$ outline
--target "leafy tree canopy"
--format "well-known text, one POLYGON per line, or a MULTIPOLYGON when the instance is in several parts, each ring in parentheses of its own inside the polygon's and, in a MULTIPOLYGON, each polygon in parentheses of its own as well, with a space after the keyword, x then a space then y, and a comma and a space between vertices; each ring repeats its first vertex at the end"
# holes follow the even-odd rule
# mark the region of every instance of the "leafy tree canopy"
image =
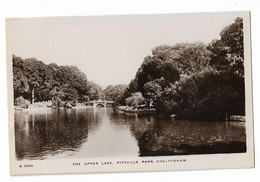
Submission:
POLYGON ((229 119, 231 114, 245 115, 245 101, 244 78, 244 58, 243 35, 243 18, 237 18, 232 24, 226 27, 221 31, 219 40, 213 40, 210 44, 206 45, 200 42, 190 43, 180 43, 173 45, 163 45, 155 47, 152 51, 152 55, 147 56, 138 70, 135 77, 131 82, 120 100, 128 102, 134 97, 133 94, 140 92, 147 102, 152 102, 158 113, 176 114, 179 119, 218 120, 222 120, 229 119))
POLYGON ((244 44, 243 37, 244 39, 243 32, 243 19, 241 18, 237 18, 234 23, 224 28, 220 33, 221 39, 219 40, 214 40, 209 44, 207 48, 212 52, 211 57, 210 65, 220 71, 228 71, 233 72, 237 74, 241 77, 244 77, 244 44))
POLYGON ((104 96, 106 100, 111 100, 115 102, 115 104, 119 104, 117 103, 121 100, 120 99, 124 93, 127 87, 127 85, 125 84, 118 84, 120 85, 116 85, 114 86, 110 85, 105 89, 103 91, 104 96))
POLYGON ((13 76, 14 98, 20 97, 20 96, 33 102, 34 100, 39 101, 45 101, 54 99, 58 99, 72 101, 86 101, 90 99, 97 99, 102 95, 102 91, 101 87, 96 84, 92 82, 88 82, 86 75, 82 72, 75 66, 59 66, 55 64, 46 64, 34 58, 23 59, 14 55, 13 56, 13 76))

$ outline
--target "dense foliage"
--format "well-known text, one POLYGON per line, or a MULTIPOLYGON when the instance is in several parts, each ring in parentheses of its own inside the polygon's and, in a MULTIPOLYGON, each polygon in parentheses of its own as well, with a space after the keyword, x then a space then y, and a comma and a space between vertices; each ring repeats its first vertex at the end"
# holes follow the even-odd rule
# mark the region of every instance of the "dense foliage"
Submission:
POLYGON ((237 18, 234 23, 226 27, 221 31, 219 40, 214 40, 207 45, 201 42, 189 43, 179 43, 175 45, 163 45, 155 47, 152 51, 152 55, 145 57, 143 63, 137 71, 136 75, 128 85, 110 85, 103 90, 100 86, 95 83, 88 81, 86 75, 79 70, 76 66, 59 66, 55 64, 46 64, 34 58, 24 59, 13 55, 13 71, 14 75, 13 80, 15 104, 19 104, 28 107, 29 102, 54 100, 59 102, 64 101, 85 102, 96 99, 103 99, 115 101, 115 105, 130 105, 135 107, 146 104, 149 107, 154 107, 159 114, 175 114, 176 118, 194 120, 229 120, 231 115, 245 115, 245 109, 244 59, 243 34, 243 19, 237 18))
POLYGON ((137 93, 134 93, 129 97, 125 99, 126 105, 131 106, 137 107, 142 104, 144 104, 145 100, 145 98, 141 95, 143 94, 139 92, 135 92, 137 93))
POLYGON ((26 99, 33 103, 36 101, 61 100, 68 101, 87 101, 91 99, 99 98, 102 92, 101 87, 96 84, 87 81, 86 75, 79 70, 76 66, 59 66, 55 64, 46 64, 34 58, 27 59, 23 59, 14 55, 13 56, 13 76, 14 98, 15 99, 21 96, 26 99))
POLYGON ((220 34, 221 38, 220 40, 213 40, 208 46, 208 50, 210 50, 212 54, 211 55, 210 65, 212 65, 216 70, 221 71, 228 71, 233 72, 237 74, 241 77, 244 77, 244 56, 243 37, 244 39, 243 32, 243 22, 242 18, 237 18, 234 23, 229 26, 226 27, 222 30, 220 34))
POLYGON ((21 95, 20 97, 16 98, 15 101, 15 105, 20 107, 23 108, 28 108, 28 107, 30 104, 29 100, 24 99, 21 95))
POLYGON ((230 115, 245 115, 245 110, 244 69, 243 32, 243 19, 237 18, 234 23, 224 28, 220 34, 220 40, 214 40, 208 45, 199 42, 193 43, 180 43, 172 46, 166 45, 155 47, 152 51, 152 55, 145 58, 134 79, 131 81, 121 99, 121 102, 128 102, 130 96, 140 92, 146 101, 147 105, 152 103, 158 113, 167 114, 175 114, 177 118, 181 119, 200 120, 229 120, 230 115))
POLYGON ((194 74, 190 77, 181 83, 178 93, 177 106, 175 112, 178 118, 184 119, 197 120, 229 120, 231 115, 244 115, 245 100, 244 93, 244 80, 239 77, 239 75, 227 72, 219 72, 215 70, 211 69, 198 73, 194 74))
POLYGON ((87 99, 88 101, 91 100, 96 100, 102 98, 104 98, 104 96, 101 86, 100 86, 97 84, 93 82, 89 81, 87 84, 88 89, 89 87, 87 99))
POLYGON ((124 93, 126 88, 127 88, 127 85, 125 84, 118 84, 120 85, 116 85, 114 86, 110 85, 105 89, 103 91, 103 97, 107 100, 114 101, 115 105, 118 105, 119 103, 120 98, 121 98, 124 93))

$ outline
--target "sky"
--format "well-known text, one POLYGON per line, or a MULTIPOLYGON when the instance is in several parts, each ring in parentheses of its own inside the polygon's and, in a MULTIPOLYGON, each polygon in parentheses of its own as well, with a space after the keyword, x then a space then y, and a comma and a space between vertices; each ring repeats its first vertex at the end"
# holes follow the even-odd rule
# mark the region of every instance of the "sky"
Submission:
POLYGON ((77 17, 28 18, 12 19, 7 20, 7 45, 9 48, 9 53, 24 58, 36 58, 48 64, 53 63, 60 65, 76 65, 81 71, 85 73, 89 81, 93 81, 104 88, 109 85, 124 84, 129 84, 130 80, 134 78, 137 71, 146 56, 151 55, 151 50, 156 46, 165 44, 172 45, 182 42, 201 42, 208 43, 215 39, 220 39, 219 33, 222 29, 234 22, 234 18, 243 16, 243 12, 233 12, 225 13, 209 13, 158 15, 141 15, 107 16, 77 17))

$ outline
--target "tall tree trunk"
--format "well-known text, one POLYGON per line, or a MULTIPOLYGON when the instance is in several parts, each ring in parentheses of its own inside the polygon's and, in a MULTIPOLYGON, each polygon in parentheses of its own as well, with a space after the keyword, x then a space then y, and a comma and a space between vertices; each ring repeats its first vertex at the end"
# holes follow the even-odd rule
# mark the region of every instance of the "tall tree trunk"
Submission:
POLYGON ((34 104, 34 87, 32 90, 32 104, 34 104))

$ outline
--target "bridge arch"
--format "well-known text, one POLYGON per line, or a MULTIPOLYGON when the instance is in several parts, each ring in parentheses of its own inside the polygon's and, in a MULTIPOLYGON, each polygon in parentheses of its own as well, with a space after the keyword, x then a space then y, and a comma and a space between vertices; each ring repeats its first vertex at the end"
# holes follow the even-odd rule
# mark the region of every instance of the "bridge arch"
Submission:
POLYGON ((104 100, 98 99, 100 100, 97 100, 89 101, 88 104, 93 105, 95 107, 101 107, 99 106, 103 107, 107 107, 109 105, 110 106, 114 104, 114 101, 104 100))
POLYGON ((106 103, 96 103, 95 102, 94 107, 106 107, 105 104, 106 103))

